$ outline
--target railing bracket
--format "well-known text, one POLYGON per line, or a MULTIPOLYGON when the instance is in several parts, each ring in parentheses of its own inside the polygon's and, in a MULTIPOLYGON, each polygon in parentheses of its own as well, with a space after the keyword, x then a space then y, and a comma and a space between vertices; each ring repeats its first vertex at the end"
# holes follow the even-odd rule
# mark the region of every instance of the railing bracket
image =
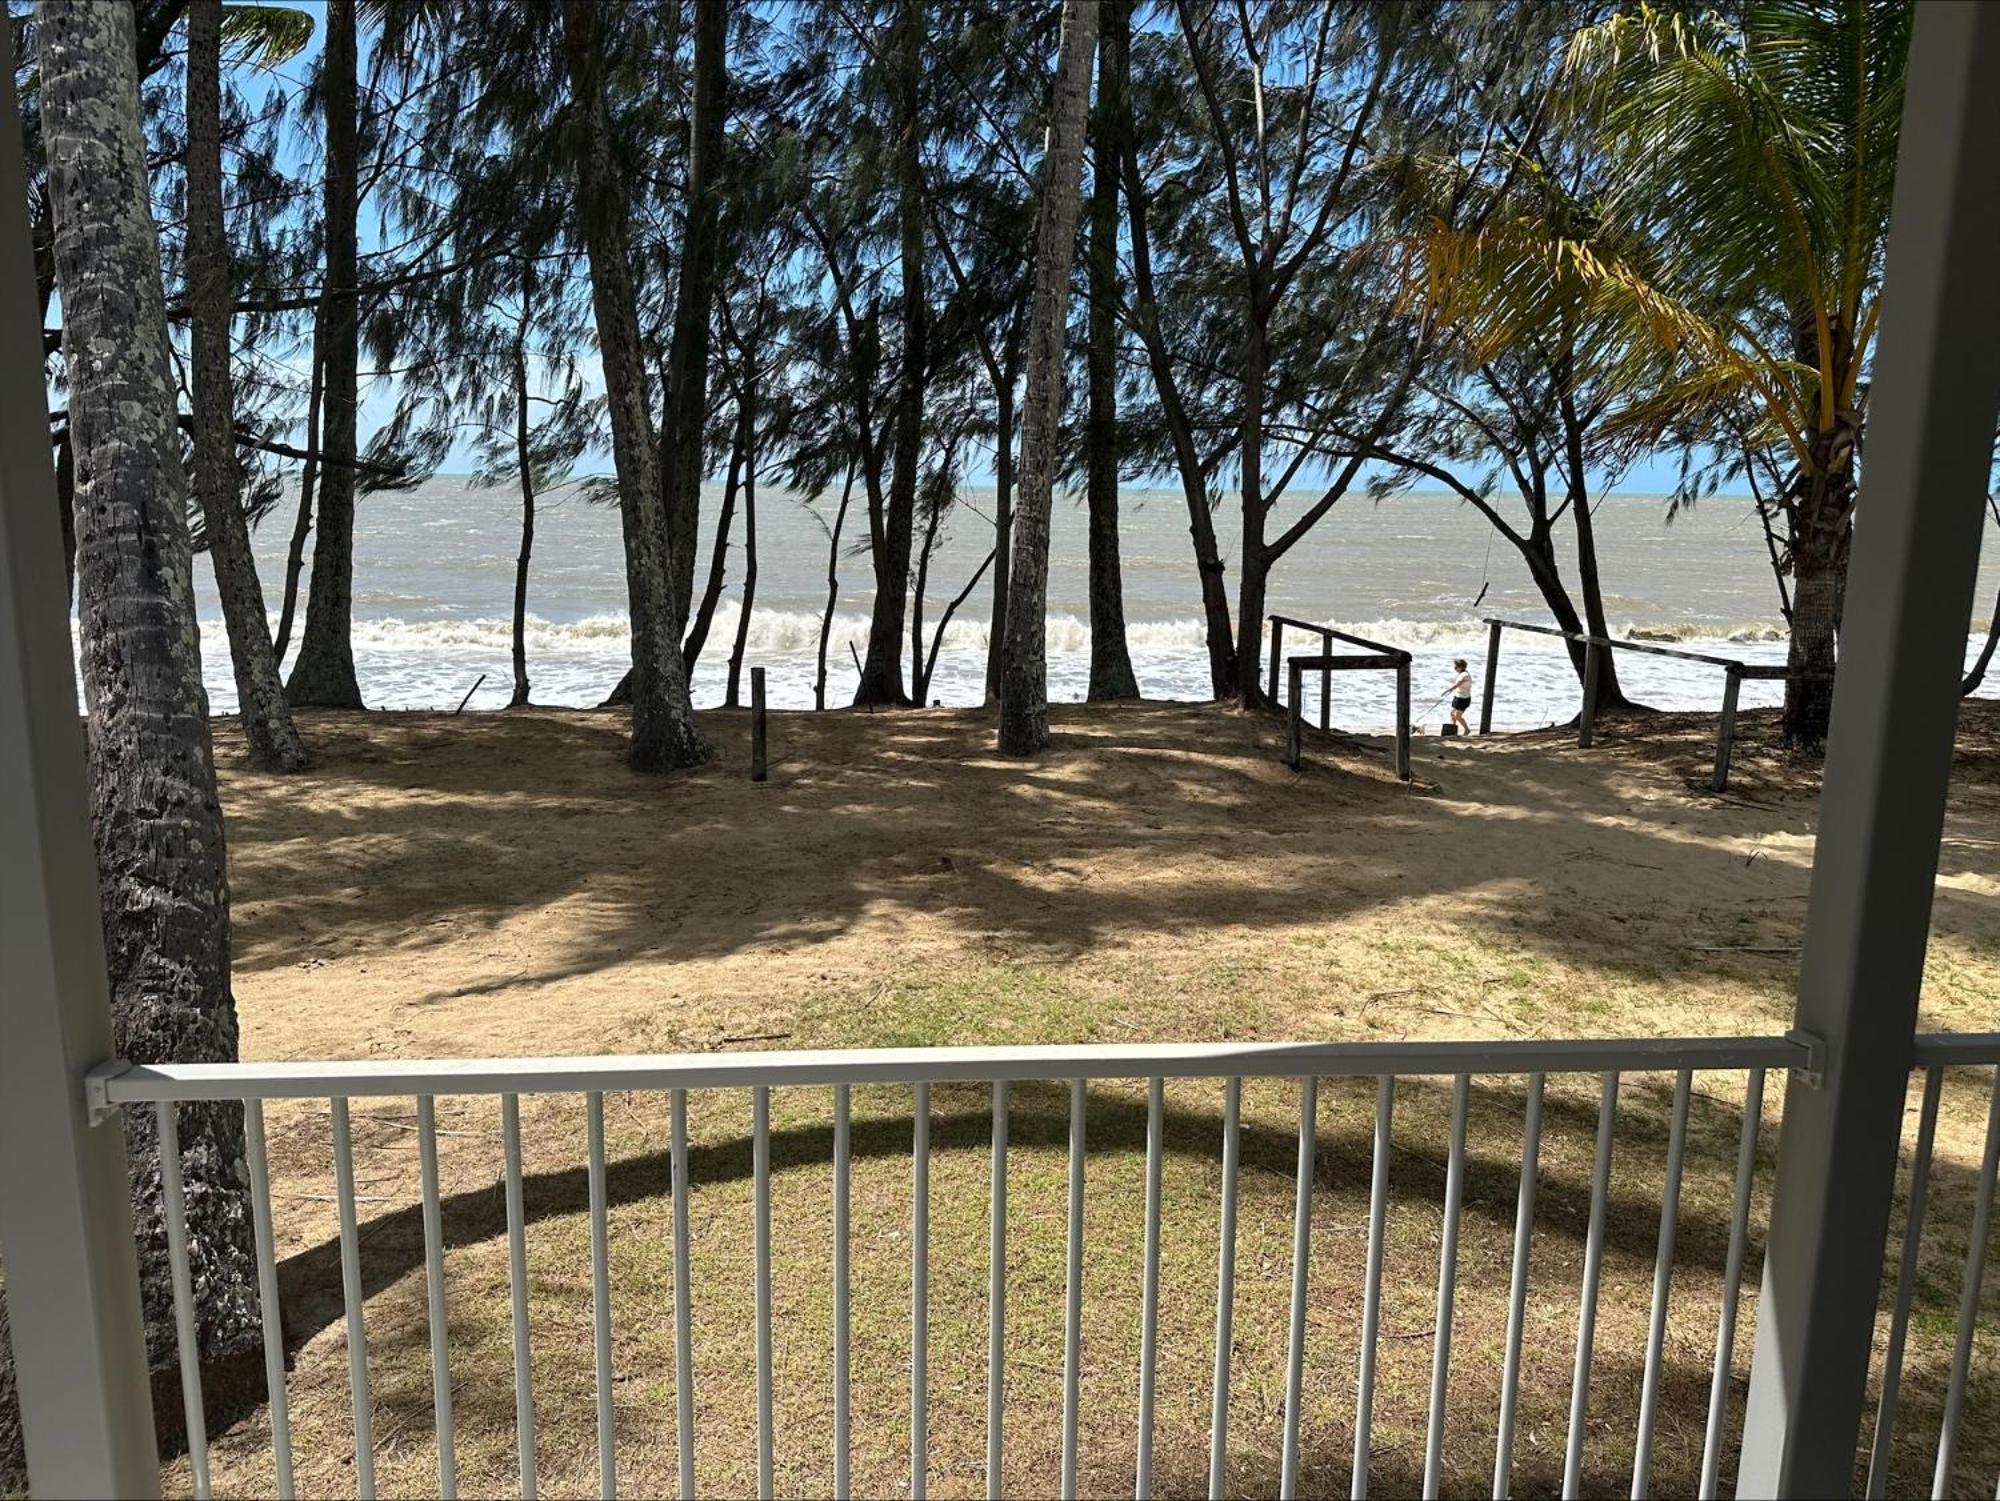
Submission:
POLYGON ((115 1116, 120 1107, 109 1100, 108 1085, 110 1081, 130 1071, 132 1065, 123 1059, 112 1059, 98 1065, 88 1071, 84 1079, 84 1096, 88 1122, 94 1128, 115 1116))
POLYGON ((1787 1040, 1804 1049, 1805 1055, 1803 1062, 1792 1065, 1790 1072, 1809 1089, 1818 1090, 1823 1084, 1827 1048, 1825 1040, 1815 1033, 1801 1029, 1792 1029, 1786 1034, 1787 1040))

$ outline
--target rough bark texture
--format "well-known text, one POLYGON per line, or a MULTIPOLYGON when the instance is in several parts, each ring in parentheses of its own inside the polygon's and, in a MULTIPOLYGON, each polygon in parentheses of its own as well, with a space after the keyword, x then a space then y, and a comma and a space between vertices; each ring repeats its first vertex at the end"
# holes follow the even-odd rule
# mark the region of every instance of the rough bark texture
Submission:
POLYGON ((565 45, 576 110, 578 209, 590 266, 594 310, 610 416, 625 552, 633 653, 631 765, 641 770, 662 770, 698 764, 707 758, 707 748, 691 702, 671 584, 674 570, 665 521, 625 225, 625 198, 611 158, 603 79, 602 13, 593 0, 564 0, 565 45))
POLYGON ((661 443, 667 529, 674 564, 672 578, 675 620, 686 622, 692 606, 703 462, 711 310, 716 279, 717 225, 727 85, 726 34, 729 6, 703 3, 696 7, 693 96, 690 126, 687 213, 678 298, 668 360, 665 424, 661 443))
POLYGON ((358 98, 355 0, 327 0, 322 90, 325 110, 325 301, 322 327, 323 417, 317 529, 305 623, 287 691, 292 704, 344 708, 363 707, 354 667, 351 634, 353 539, 356 481, 359 340, 358 319, 358 98))
POLYGON ((1005 383, 996 389, 995 418, 995 543, 985 691, 987 703, 997 705, 1007 596, 1011 573, 1011 551, 1014 481, 1015 405, 1011 369, 1007 370, 1005 383))
MULTIPOLYGON (((239 1037, 230 986, 229 908, 223 836, 201 680, 173 379, 136 76, 132 11, 124 5, 43 4, 38 10, 43 111, 77 464, 78 594, 95 843, 116 1039, 119 1055, 136 1062, 233 1061, 239 1037)), ((254 1357, 259 1337, 239 1105, 183 1106, 179 1117, 199 1338, 206 1361, 254 1357)), ((171 1362, 174 1344, 156 1129, 151 1111, 134 1111, 126 1119, 149 1356, 157 1372, 171 1362)))
POLYGON ((903 0, 896 26, 896 154, 899 206, 902 331, 902 357, 894 425, 894 462, 886 511, 872 528, 876 588, 867 654, 854 702, 858 705, 907 705, 901 662, 921 447, 928 318, 924 264, 926 234, 921 182, 919 96, 925 12, 924 0, 903 0))
POLYGON ((1091 67, 1098 22, 1098 0, 1064 0, 1062 38, 1046 147, 1039 174, 1034 298, 1031 311, 1022 454, 1022 482, 1014 520, 1014 551, 1002 665, 998 744, 1002 754, 1033 755, 1047 747, 1049 734, 1046 692, 1046 593, 1050 514, 1063 400, 1063 345, 1080 201, 1080 173, 1091 67))
POLYGON ((1126 638, 1119 539, 1119 462, 1117 420, 1117 135, 1126 107, 1125 48, 1111 43, 1128 29, 1126 0, 1102 0, 1104 40, 1098 60, 1099 100, 1094 130, 1088 271, 1089 289, 1087 374, 1088 410, 1085 427, 1091 656, 1087 697, 1092 701, 1137 698, 1138 689, 1126 638))
POLYGON ((194 482, 223 615, 248 754, 254 766, 266 771, 296 771, 306 766, 306 752, 287 706, 241 501, 241 480, 235 444, 230 339, 233 290, 224 218, 221 154, 221 0, 192 0, 187 13, 186 270, 190 328, 194 482))
POLYGON ((1816 455, 1815 471, 1804 476, 1791 509, 1792 611, 1788 666, 1794 673, 1811 675, 1787 682, 1783 724, 1786 745, 1814 754, 1823 749, 1829 724, 1837 656, 1837 637, 1853 519, 1853 480, 1847 465, 1816 455))

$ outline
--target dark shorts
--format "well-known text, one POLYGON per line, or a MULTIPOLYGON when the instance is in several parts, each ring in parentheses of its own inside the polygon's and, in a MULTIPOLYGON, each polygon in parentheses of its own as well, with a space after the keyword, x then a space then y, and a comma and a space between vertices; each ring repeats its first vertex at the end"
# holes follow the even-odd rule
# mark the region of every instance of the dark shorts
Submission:
POLYGON ((1470 696, 1455 697, 1451 700, 1452 708, 1456 711, 1462 712, 1471 706, 1472 700, 1470 696))

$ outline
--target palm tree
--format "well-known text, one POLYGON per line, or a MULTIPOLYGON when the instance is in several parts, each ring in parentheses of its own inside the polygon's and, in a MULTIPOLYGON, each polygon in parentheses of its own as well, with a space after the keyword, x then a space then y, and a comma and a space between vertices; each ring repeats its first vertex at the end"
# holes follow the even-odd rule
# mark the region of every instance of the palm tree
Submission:
MULTIPOLYGON (((72 440, 77 452, 77 590, 95 843, 118 1055, 138 1063, 234 1061, 239 1037, 230 981, 229 905, 224 841, 202 685, 175 389, 142 123, 132 7, 44 1, 37 9, 42 123, 53 224, 53 262, 67 347, 92 353, 68 362, 72 440)), ((201 1355, 255 1364, 259 1339, 239 1104, 184 1105, 179 1120, 201 1355)), ((157 1370, 170 1365, 175 1348, 155 1121, 135 1111, 126 1122, 150 1359, 157 1370)))
POLYGON ((235 446, 235 419, 230 357, 232 283, 223 201, 221 76, 223 16, 222 0, 192 0, 187 13, 187 229, 186 272, 190 327, 194 481, 224 617, 246 743, 253 764, 265 771, 296 771, 306 765, 306 754, 286 702, 241 502, 241 474, 235 446))
POLYGON ((1785 728, 1787 743, 1811 750, 1825 741, 1855 504, 1856 476, 1893 178, 1911 8, 1904 0, 1756 0, 1735 19, 1642 6, 1576 33, 1564 61, 1570 95, 1610 160, 1612 189, 1590 234, 1568 235, 1526 216, 1497 218, 1432 262, 1433 282, 1457 277, 1491 295, 1480 317, 1489 348, 1544 325, 1555 307, 1577 304, 1612 330, 1589 356, 1620 397, 1609 423, 1653 439, 1749 408, 1756 422, 1751 442, 1778 456, 1793 613, 1785 728))
POLYGON ((1062 409, 1065 320, 1081 206, 1080 179, 1086 111, 1098 25, 1098 0, 1064 0, 1062 36, 1045 151, 1039 175, 1034 299, 1029 327, 1026 396, 1022 444, 1023 476, 1013 534, 1013 563, 1003 641, 998 748, 1009 755, 1033 755, 1046 748, 1049 739, 1046 688, 1046 596, 1049 526, 1062 409))

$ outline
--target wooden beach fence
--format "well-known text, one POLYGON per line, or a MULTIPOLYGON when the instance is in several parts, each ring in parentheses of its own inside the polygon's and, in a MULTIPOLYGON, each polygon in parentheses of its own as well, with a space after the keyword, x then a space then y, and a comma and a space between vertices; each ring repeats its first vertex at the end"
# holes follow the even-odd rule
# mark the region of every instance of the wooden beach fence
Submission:
POLYGON ((1302 760, 1303 702, 1303 675, 1310 670, 1321 675, 1320 729, 1330 729, 1330 695, 1333 672, 1355 670, 1387 670, 1396 674, 1397 714, 1395 764, 1399 780, 1411 781, 1410 734, 1411 654, 1407 651, 1299 619, 1274 615, 1270 616, 1270 697, 1277 701, 1281 660, 1285 660, 1288 674, 1284 703, 1287 725, 1285 763, 1297 770, 1302 760), (1320 654, 1282 659, 1282 634, 1287 626, 1319 637, 1323 648, 1320 654), (1336 641, 1365 649, 1359 653, 1335 654, 1331 648, 1336 641))
POLYGON ((754 666, 751 670, 752 709, 752 738, 751 779, 757 783, 767 780, 767 724, 766 701, 766 668, 754 666))
POLYGON ((1585 647, 1584 696, 1578 724, 1578 747, 1587 749, 1593 746, 1601 653, 1608 650, 1622 650, 1699 662, 1724 671, 1724 689, 1710 786, 1718 794, 1727 788, 1741 686, 1745 680, 1778 681, 1818 675, 1793 673, 1785 664, 1751 664, 1738 659, 1654 644, 1565 631, 1559 628, 1488 617, 1489 643, 1485 664, 1479 733, 1490 734, 1503 630, 1509 629, 1582 643, 1585 647))

